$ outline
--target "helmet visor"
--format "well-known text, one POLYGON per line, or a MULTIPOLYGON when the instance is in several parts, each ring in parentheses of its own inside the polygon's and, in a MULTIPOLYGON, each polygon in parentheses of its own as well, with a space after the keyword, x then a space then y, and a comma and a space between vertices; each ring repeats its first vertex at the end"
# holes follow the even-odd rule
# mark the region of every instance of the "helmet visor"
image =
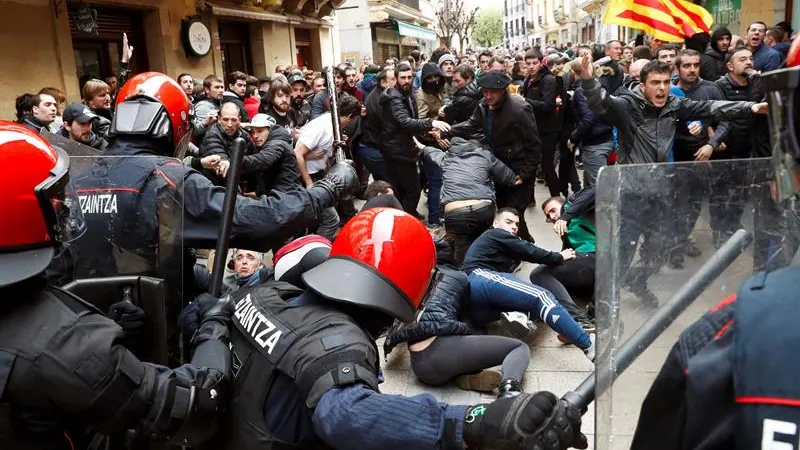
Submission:
POLYGON ((137 135, 142 135, 157 138, 169 136, 171 129, 171 124, 166 110, 162 104, 154 99, 146 96, 138 96, 118 104, 115 111, 112 124, 112 132, 116 134, 137 135))
POLYGON ((769 104, 769 114, 770 142, 772 153, 777 201, 783 201, 793 197, 800 191, 800 179, 797 174, 800 162, 800 148, 798 144, 798 137, 800 133, 800 124, 797 117, 800 106, 800 94, 796 91, 800 85, 800 67, 769 72, 762 77, 762 86, 768 94, 769 104))
POLYGON ((59 148, 55 148, 59 155, 58 163, 53 169, 50 177, 37 187, 36 191, 45 220, 54 240, 63 244, 69 243, 80 237, 86 230, 86 223, 75 188, 69 178, 68 169, 68 156, 59 148))

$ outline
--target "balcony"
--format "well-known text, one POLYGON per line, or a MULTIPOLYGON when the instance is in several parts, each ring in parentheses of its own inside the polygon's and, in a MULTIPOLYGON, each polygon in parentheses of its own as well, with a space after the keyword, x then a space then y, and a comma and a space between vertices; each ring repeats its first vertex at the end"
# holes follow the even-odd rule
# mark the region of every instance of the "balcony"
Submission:
POLYGON ((567 23, 569 19, 570 18, 566 15, 561 7, 558 7, 554 12, 553 16, 555 21, 560 24, 563 25, 567 23))

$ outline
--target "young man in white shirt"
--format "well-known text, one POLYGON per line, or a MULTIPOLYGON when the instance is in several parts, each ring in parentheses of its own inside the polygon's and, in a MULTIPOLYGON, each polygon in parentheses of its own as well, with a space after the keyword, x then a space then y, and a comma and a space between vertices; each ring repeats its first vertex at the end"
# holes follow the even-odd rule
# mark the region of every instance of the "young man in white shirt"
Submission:
MULTIPOLYGON (((328 168, 333 162, 334 141, 332 117, 330 112, 326 112, 307 123, 301 130, 295 149, 295 153, 302 183, 307 187, 311 187, 314 182, 324 177, 328 168)), ((340 121, 340 129, 344 129, 361 114, 361 104, 354 97, 347 95, 340 95, 338 101, 338 110, 340 121)), ((317 233, 333 241, 339 223, 339 218, 335 208, 328 208, 323 212, 317 233)))

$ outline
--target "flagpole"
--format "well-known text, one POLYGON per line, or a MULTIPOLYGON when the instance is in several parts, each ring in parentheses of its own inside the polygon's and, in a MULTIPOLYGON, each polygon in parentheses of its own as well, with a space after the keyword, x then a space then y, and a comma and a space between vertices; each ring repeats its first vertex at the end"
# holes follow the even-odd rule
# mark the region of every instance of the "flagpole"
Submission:
POLYGON ((611 1, 614 0, 607 0, 604 7, 602 9, 600 17, 600 26, 598 31, 596 34, 596 38, 595 43, 602 43, 601 41, 605 26, 604 18, 611 1))

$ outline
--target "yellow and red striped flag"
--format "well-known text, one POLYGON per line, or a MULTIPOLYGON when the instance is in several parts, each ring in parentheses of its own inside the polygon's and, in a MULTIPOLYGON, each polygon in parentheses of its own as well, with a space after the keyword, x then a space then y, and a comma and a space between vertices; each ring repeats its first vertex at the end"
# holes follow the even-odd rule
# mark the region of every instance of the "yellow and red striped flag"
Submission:
POLYGON ((610 0, 603 19, 603 23, 620 25, 642 30, 651 35, 656 39, 668 42, 679 42, 695 34, 703 32, 709 32, 713 21, 713 17, 710 12, 700 6, 685 0, 610 0))

